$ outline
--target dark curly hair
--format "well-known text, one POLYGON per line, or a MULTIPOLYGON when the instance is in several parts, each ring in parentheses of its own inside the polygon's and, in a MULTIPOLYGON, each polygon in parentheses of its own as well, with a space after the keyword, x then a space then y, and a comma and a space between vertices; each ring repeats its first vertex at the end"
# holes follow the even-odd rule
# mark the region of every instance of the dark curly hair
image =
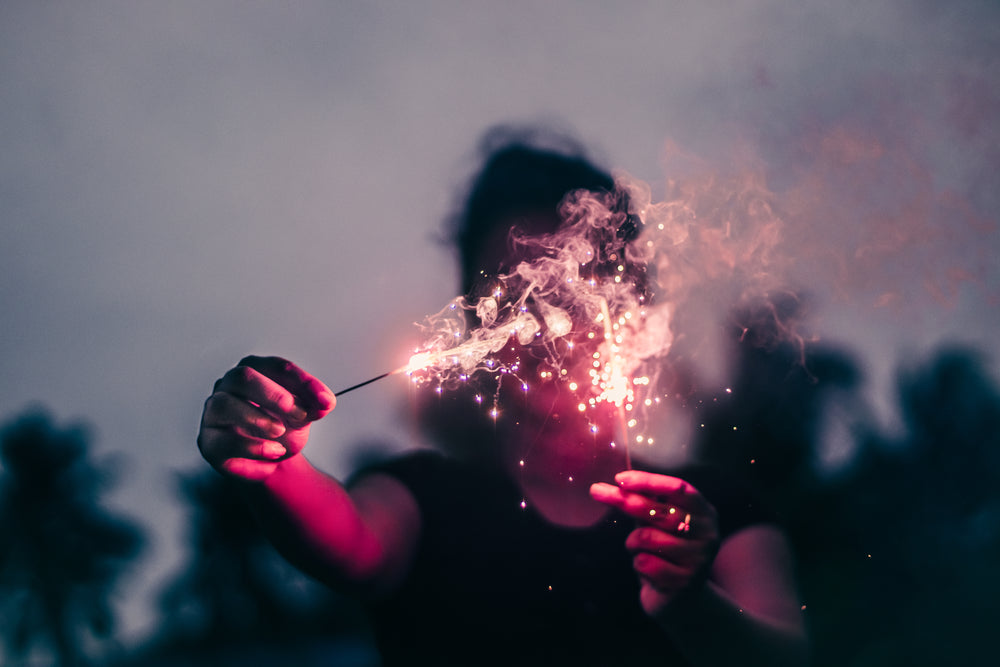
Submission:
POLYGON ((481 271, 494 272, 497 266, 480 266, 486 244, 498 232, 498 224, 509 228, 518 218, 533 214, 548 217, 558 225, 560 203, 573 191, 613 192, 615 183, 610 173, 595 166, 580 143, 564 134, 536 128, 500 126, 487 131, 479 145, 481 166, 472 178, 460 209, 449 221, 448 236, 459 252, 462 293, 469 293, 481 271))

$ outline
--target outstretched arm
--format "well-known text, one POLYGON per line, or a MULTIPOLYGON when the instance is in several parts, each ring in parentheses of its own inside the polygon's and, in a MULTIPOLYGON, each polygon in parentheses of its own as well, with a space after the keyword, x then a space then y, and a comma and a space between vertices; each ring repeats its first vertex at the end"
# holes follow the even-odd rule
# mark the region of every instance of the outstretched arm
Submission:
POLYGON ((308 439, 310 424, 328 414, 335 406, 335 396, 324 384, 289 361, 274 357, 247 357, 220 379, 205 404, 198 441, 203 456, 222 474, 240 481, 253 510, 269 538, 284 556, 304 570, 333 585, 370 595, 386 592, 399 582, 407 570, 420 532, 420 514, 414 499, 404 485, 387 475, 374 475, 361 479, 352 489, 345 489, 337 480, 313 467, 301 453, 308 439))
POLYGON ((634 554, 633 566, 641 582, 640 603, 695 665, 803 665, 806 661, 806 643, 792 576, 791 551, 783 534, 774 526, 761 524, 748 527, 720 542, 716 510, 690 483, 677 478, 639 471, 626 471, 616 476, 617 485, 594 484, 590 492, 595 499, 619 509, 637 519, 637 528, 629 535, 625 547, 634 554))

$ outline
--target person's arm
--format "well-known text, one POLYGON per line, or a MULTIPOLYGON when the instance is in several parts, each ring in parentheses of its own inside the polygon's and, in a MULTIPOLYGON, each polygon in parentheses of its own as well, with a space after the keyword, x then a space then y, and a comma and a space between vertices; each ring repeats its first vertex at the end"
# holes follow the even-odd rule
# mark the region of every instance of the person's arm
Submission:
POLYGON ((399 583, 408 569, 420 533, 421 517, 414 498, 402 483, 386 475, 373 475, 363 478, 349 490, 332 477, 313 467, 301 453, 308 439, 309 424, 329 413, 335 407, 335 395, 321 382, 293 364, 278 358, 247 357, 218 381, 205 406, 197 444, 205 459, 224 475, 239 481, 265 533, 284 556, 308 573, 332 585, 368 595, 383 594, 399 583))
POLYGON ((595 484, 590 491, 595 499, 619 509, 636 518, 638 525, 626 540, 626 548, 634 554, 633 566, 641 582, 640 601, 645 612, 657 622, 694 665, 705 667, 737 664, 746 665, 789 666, 806 664, 807 654, 805 634, 795 590, 791 552, 785 536, 773 525, 759 524, 745 528, 720 542, 716 510, 694 487, 682 479, 639 471, 627 471, 616 476, 617 485, 595 484))
POLYGON ((808 653, 800 607, 792 578, 791 550, 784 535, 776 526, 760 524, 744 529, 722 542, 707 581, 693 587, 659 610, 656 619, 695 665, 797 666, 806 664, 808 653))

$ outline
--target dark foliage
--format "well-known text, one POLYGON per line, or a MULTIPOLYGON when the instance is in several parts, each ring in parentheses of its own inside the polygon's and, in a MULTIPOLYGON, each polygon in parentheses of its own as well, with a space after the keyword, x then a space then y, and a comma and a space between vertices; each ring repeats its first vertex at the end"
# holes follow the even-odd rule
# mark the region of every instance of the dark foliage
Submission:
POLYGON ((859 393, 861 373, 845 353, 788 343, 775 343, 772 335, 742 330, 734 343, 737 360, 731 395, 698 397, 698 421, 705 424, 698 445, 705 457, 730 469, 751 483, 781 517, 795 545, 807 621, 814 649, 814 666, 992 665, 990 637, 1000 593, 1000 484, 1000 393, 981 358, 969 350, 947 349, 899 375, 899 409, 905 428, 893 437, 879 434, 859 393), (851 421, 854 455, 835 472, 823 467, 820 452, 833 397, 857 411, 845 417, 851 421))
POLYGON ((142 664, 246 664, 248 659, 255 664, 328 664, 342 659, 351 664, 367 664, 373 655, 367 649, 367 622, 357 605, 295 570, 266 542, 237 486, 211 470, 178 476, 178 490, 189 510, 188 534, 191 556, 184 569, 167 585, 160 597, 162 621, 160 634, 142 654, 142 664))
POLYGON ((144 535, 135 524, 104 509, 99 502, 99 494, 110 478, 110 470, 91 461, 88 434, 82 427, 59 428, 45 411, 39 410, 18 417, 0 429, 0 459, 3 465, 0 477, 0 616, 0 633, 7 655, 15 659, 26 656, 33 650, 52 653, 61 665, 85 664, 108 649, 115 627, 110 598, 124 566, 139 553, 144 535))

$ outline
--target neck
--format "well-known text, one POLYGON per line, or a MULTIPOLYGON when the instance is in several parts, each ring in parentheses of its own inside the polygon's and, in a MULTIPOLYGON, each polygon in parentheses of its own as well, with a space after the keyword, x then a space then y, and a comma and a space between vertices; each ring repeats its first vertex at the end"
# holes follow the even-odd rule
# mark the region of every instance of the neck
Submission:
POLYGON ((615 474, 625 468, 624 457, 616 455, 599 455, 562 457, 536 451, 515 460, 508 461, 507 468, 521 489, 526 501, 547 520, 552 524, 567 527, 585 527, 593 525, 606 516, 608 508, 592 499, 589 492, 590 485, 595 482, 612 480, 615 474))

